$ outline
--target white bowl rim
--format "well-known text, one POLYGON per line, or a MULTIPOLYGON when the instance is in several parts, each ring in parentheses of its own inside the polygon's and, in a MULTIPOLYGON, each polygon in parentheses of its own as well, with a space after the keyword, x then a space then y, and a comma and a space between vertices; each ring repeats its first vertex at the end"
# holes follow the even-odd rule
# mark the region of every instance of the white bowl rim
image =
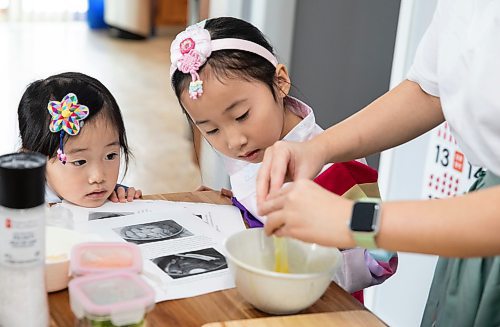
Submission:
POLYGON ((56 260, 51 260, 53 259, 46 260, 48 259, 46 256, 45 261, 45 265, 50 265, 63 263, 68 262, 70 261, 69 254, 65 254, 67 253, 60 255, 66 255, 65 258, 61 258, 56 260))
MULTIPOLYGON (((337 264, 331 269, 323 272, 313 273, 281 273, 269 270, 262 269, 256 268, 237 259, 228 251, 227 244, 228 240, 233 236, 240 233, 237 233, 232 235, 224 240, 224 246, 227 257, 238 265, 247 270, 263 275, 271 277, 287 277, 287 279, 299 280, 310 279, 316 278, 324 275, 331 274, 333 278, 334 271, 339 268, 337 264)), ((338 249, 336 250, 340 253, 338 249)))

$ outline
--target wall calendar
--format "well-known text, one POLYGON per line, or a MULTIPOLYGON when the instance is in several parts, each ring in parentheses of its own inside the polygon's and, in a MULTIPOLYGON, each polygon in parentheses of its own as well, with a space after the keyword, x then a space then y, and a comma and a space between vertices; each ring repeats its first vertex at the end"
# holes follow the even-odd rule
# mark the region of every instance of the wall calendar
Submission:
POLYGON ((456 141, 452 134, 448 123, 445 122, 432 130, 426 158, 423 183, 422 188, 422 198, 444 198, 459 195, 466 193, 477 178, 480 168, 473 165, 469 162, 458 146, 456 141))

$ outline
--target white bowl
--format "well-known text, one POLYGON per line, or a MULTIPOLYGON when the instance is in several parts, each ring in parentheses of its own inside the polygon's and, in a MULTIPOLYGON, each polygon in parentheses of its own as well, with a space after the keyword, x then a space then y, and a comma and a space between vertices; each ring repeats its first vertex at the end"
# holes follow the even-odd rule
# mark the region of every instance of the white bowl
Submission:
POLYGON ((285 239, 288 250, 289 273, 279 273, 274 271, 274 243, 272 237, 266 237, 262 228, 256 228, 242 231, 231 236, 225 241, 225 245, 229 268, 234 277, 238 292, 250 303, 259 310, 272 314, 292 314, 307 308, 319 299, 328 287, 334 274, 340 265, 342 256, 338 249, 325 247, 292 239, 285 239))
POLYGON ((73 245, 86 241, 90 239, 88 235, 77 232, 73 230, 52 226, 46 226, 45 245, 45 282, 47 292, 55 292, 66 288, 70 278, 69 270, 70 256, 70 252, 73 245))

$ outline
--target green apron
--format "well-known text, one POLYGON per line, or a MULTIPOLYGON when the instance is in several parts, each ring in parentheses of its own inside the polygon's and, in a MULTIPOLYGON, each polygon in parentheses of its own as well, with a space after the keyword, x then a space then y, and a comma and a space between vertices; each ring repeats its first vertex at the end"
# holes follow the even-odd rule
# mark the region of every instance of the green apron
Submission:
MULTIPOLYGON (((430 292, 422 321, 420 326, 500 326, 500 256, 494 257, 484 257, 464 259, 440 257, 437 264, 430 292)), ((500 177, 483 171, 478 179, 471 188, 470 192, 500 184, 500 177)))

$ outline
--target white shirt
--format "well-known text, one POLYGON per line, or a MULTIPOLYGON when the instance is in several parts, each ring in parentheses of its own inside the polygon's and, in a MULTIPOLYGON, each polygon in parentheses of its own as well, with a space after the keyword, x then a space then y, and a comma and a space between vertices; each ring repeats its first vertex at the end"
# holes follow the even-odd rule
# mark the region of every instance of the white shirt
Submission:
POLYGON ((500 1, 492 0, 441 0, 438 4, 434 17, 419 46, 414 63, 407 78, 419 84, 426 93, 439 97, 445 117, 459 145, 471 163, 492 171, 495 175, 500 175, 500 1))

